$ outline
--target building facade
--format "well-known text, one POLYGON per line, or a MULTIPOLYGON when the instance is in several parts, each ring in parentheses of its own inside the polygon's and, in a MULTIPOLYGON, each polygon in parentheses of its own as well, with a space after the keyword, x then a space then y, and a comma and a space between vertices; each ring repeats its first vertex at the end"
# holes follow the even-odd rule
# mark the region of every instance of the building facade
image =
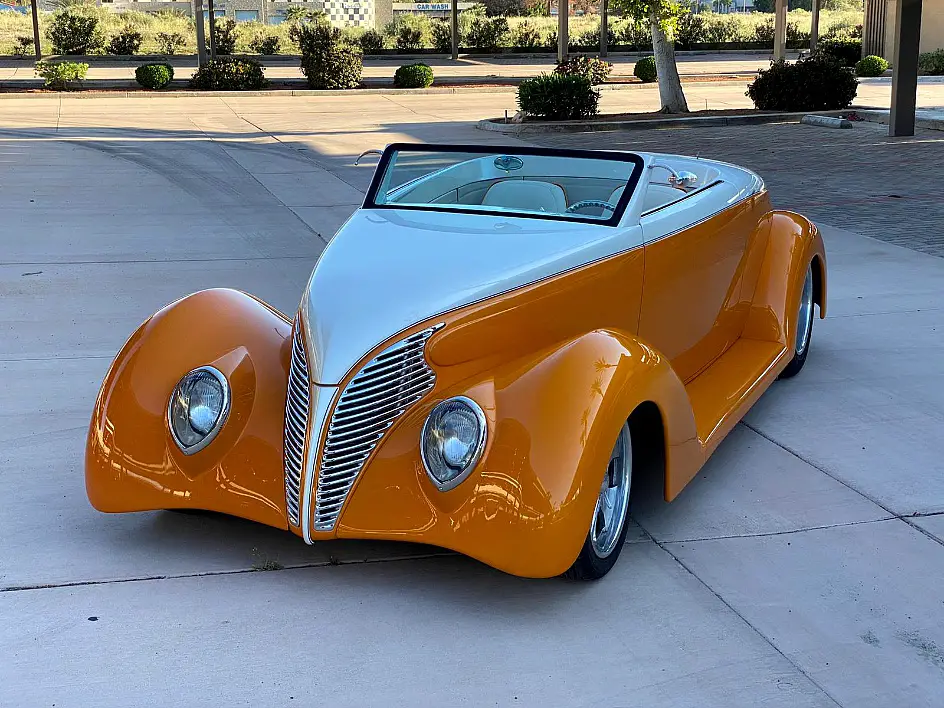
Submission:
MULTIPOLYGON (((897 34, 896 18, 898 7, 898 0, 866 0, 863 29, 863 53, 879 55, 891 61, 894 53, 894 41, 897 34)), ((919 49, 922 53, 944 48, 944 0, 923 0, 922 5, 921 31, 919 49)))

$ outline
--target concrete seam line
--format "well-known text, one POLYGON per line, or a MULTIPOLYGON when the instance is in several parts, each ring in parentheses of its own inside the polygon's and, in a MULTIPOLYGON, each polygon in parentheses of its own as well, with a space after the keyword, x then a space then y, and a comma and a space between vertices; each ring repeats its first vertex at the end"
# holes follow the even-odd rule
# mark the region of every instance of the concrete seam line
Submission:
POLYGON ((703 537, 661 541, 666 545, 670 544, 693 543, 708 541, 773 537, 803 533, 810 531, 823 530, 884 522, 898 519, 893 515, 888 515, 881 518, 810 526, 801 528, 778 531, 703 537))
MULTIPOLYGON (((742 424, 762 437, 807 464, 871 502, 898 520, 902 521, 913 529, 940 545, 944 546, 944 540, 938 538, 911 521, 918 513, 906 514, 899 514, 872 496, 860 490, 833 474, 823 467, 808 459, 786 445, 774 439, 752 425, 742 420, 742 424)), ((935 512, 927 515, 937 515, 935 512)))
POLYGON ((416 555, 396 556, 385 558, 347 560, 331 559, 324 561, 287 565, 277 571, 270 571, 248 568, 191 573, 141 576, 100 580, 73 581, 58 583, 49 583, 26 585, 13 585, 0 588, 0 593, 92 586, 154 581, 236 575, 272 572, 278 572, 345 565, 370 564, 421 560, 458 555, 448 551, 442 551, 416 555))
POLYGON ((766 634, 756 627, 718 592, 700 577, 669 549, 650 536, 650 538, 680 566, 694 578, 745 624, 760 637, 779 655, 798 672, 803 676, 835 705, 842 708, 842 704, 822 685, 813 678, 779 648, 766 634))

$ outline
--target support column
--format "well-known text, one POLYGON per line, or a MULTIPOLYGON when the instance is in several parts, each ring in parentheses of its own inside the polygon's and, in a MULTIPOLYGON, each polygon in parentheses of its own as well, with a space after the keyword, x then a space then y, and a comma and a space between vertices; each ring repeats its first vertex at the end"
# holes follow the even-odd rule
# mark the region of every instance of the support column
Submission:
POLYGON ((775 60, 785 58, 786 48, 787 0, 775 0, 775 30, 773 56, 775 60))
POLYGON ((212 61, 216 58, 216 42, 215 17, 214 0, 207 0, 207 5, 209 28, 209 56, 212 61))
POLYGON ((41 39, 39 27, 38 12, 39 14, 38 0, 31 0, 32 24, 33 29, 34 49, 35 57, 37 61, 42 59, 41 43, 41 39))
POLYGON ((452 0, 451 7, 451 42, 452 60, 457 61, 459 53, 459 38, 458 9, 458 0, 452 0))
POLYGON ((559 18, 558 39, 558 63, 563 62, 567 60, 568 53, 569 37, 568 23, 569 17, 569 0, 558 0, 558 14, 559 18))
POLYGON ((821 0, 812 0, 811 11, 812 9, 811 22, 811 33, 810 48, 811 52, 815 50, 819 39, 820 11, 820 4, 821 0))
POLYGON ((608 51, 608 0, 601 0, 600 31, 600 57, 603 58, 607 57, 608 51))
POLYGON ((891 104, 889 124, 889 135, 893 137, 914 135, 920 34, 922 7, 922 0, 899 0, 896 13, 891 104))
POLYGON ((205 31, 203 19, 204 15, 203 0, 194 0, 194 19, 198 57, 198 66, 201 68, 205 66, 207 62, 206 45, 205 31))

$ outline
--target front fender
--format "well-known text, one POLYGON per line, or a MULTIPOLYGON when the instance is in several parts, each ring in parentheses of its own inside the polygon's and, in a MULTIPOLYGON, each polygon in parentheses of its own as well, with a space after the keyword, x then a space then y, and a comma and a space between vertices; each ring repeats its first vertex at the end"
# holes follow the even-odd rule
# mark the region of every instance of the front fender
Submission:
POLYGON ((95 405, 88 435, 86 458, 86 487, 90 502, 99 511, 118 512, 174 508, 198 508, 231 514, 286 529, 282 456, 282 431, 289 360, 291 325, 281 314, 246 294, 232 290, 218 289, 200 292, 169 305, 147 320, 124 345, 107 373, 95 405), (173 442, 165 416, 173 388, 186 373, 202 365, 213 365, 228 378, 232 391, 231 411, 219 434, 205 449, 187 457, 173 442))
POLYGON ((665 358, 632 336, 613 331, 595 331, 491 369, 481 378, 453 382, 449 366, 437 369, 437 388, 391 430, 360 476, 339 522, 338 537, 375 537, 426 542, 450 548, 517 575, 543 577, 558 575, 571 565, 584 542, 609 456, 621 427, 638 404, 653 400, 663 413, 669 463, 688 479, 704 460, 685 390, 665 358), (418 450, 422 424, 438 400, 461 394, 480 402, 490 425, 485 453, 473 473, 455 489, 441 494, 427 478, 418 450))

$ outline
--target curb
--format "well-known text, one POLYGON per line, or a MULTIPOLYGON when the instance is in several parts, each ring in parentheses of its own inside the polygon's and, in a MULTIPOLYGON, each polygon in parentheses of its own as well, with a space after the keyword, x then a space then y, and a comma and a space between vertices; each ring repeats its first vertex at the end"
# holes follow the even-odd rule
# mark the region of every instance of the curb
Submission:
MULTIPOLYGON (((857 117, 865 121, 888 125, 890 111, 878 109, 860 109, 848 112, 854 112, 857 117)), ((918 109, 919 113, 916 117, 915 123, 916 127, 932 130, 936 130, 940 131, 944 130, 944 118, 929 118, 920 116, 921 109, 918 109)))
MULTIPOLYGON (((142 90, 134 79, 87 79, 82 82, 82 87, 72 91, 63 92, 21 93, 21 89, 43 89, 42 79, 19 79, 0 81, 0 99, 9 97, 26 98, 72 97, 93 98, 101 95, 90 91, 108 91, 110 96, 115 97, 117 92, 124 92, 127 97, 147 98, 152 96, 173 97, 218 96, 328 96, 361 95, 453 94, 466 92, 515 93, 519 84, 528 77, 498 77, 487 79, 461 79, 450 77, 437 80, 437 84, 426 89, 393 89, 392 78, 363 78, 363 88, 338 90, 321 90, 304 88, 307 84, 304 79, 272 79, 270 83, 283 88, 273 88, 256 91, 201 91, 187 90, 187 79, 176 79, 171 82, 171 90, 142 90), (3 89, 18 89, 8 92, 3 89)), ((682 76, 682 84, 742 82, 755 74, 726 73, 682 76), (700 81, 705 76, 711 81, 700 81)), ((595 87, 602 91, 642 90, 656 88, 657 84, 626 80, 609 82, 595 87)))
MULTIPOLYGON (((807 112, 791 112, 718 116, 703 116, 628 120, 566 121, 539 123, 520 123, 516 124, 499 122, 493 119, 479 121, 476 126, 480 130, 510 135, 554 133, 599 132, 605 131, 711 127, 720 127, 777 123, 799 123, 802 117, 811 114, 807 112)), ((827 111, 811 115, 830 116, 839 116, 843 111, 827 111)))

